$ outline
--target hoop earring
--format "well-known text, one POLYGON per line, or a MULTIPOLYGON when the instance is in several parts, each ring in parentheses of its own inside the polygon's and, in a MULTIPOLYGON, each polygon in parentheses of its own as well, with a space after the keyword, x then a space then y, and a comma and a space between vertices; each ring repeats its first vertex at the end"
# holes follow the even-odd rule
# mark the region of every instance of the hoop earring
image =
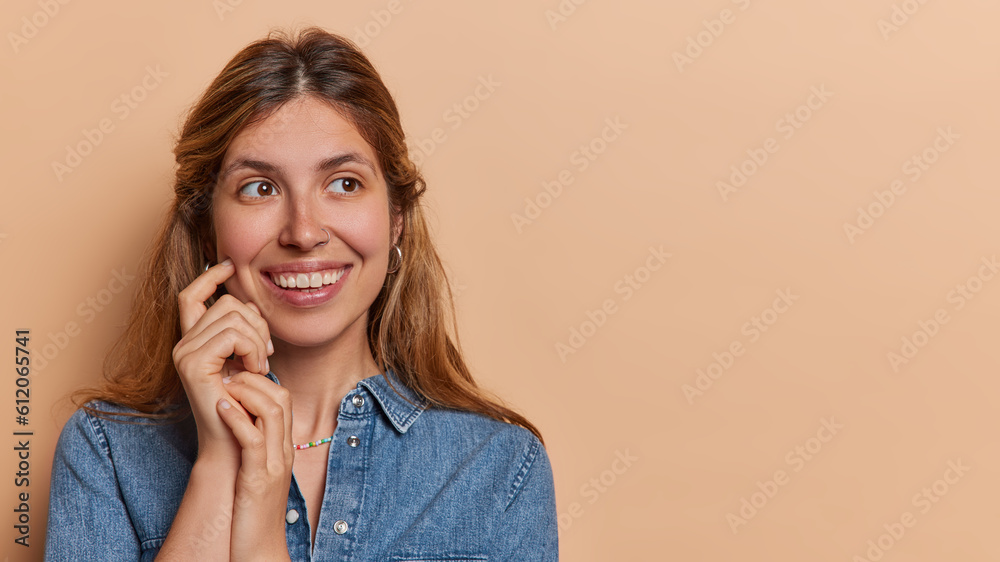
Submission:
MULTIPOLYGON (((397 245, 393 243, 393 248, 398 256, 397 264, 394 267, 387 270, 387 273, 390 274, 396 273, 400 268, 403 262, 403 258, 401 248, 397 245)), ((390 252, 390 262, 391 260, 391 254, 390 252)))
POLYGON ((328 237, 326 241, 321 243, 318 243, 317 246, 324 246, 328 244, 332 238, 330 233, 324 228, 320 230, 322 230, 326 233, 328 237))
MULTIPOLYGON (((215 304, 216 301, 215 294, 211 295, 204 303, 206 307, 210 307, 215 304)), ((212 260, 207 260, 202 271, 207 273, 209 269, 213 266, 212 260)))

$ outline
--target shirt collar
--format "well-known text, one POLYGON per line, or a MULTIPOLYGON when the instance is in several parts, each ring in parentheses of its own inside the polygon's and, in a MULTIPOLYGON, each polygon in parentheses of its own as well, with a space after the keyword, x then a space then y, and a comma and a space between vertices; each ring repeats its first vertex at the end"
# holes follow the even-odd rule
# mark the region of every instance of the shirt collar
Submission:
MULTIPOLYGON (((358 388, 364 387, 374 396, 383 412, 397 431, 404 434, 428 405, 428 401, 401 383, 402 382, 390 368, 385 375, 379 374, 364 379, 358 383, 358 388)), ((265 375, 273 382, 280 385, 280 383, 272 371, 265 375)))
POLYGON ((428 401, 404 385, 390 368, 384 376, 380 374, 365 379, 357 383, 359 387, 363 386, 374 395, 382 410, 398 432, 405 433, 418 417, 428 406, 428 401))

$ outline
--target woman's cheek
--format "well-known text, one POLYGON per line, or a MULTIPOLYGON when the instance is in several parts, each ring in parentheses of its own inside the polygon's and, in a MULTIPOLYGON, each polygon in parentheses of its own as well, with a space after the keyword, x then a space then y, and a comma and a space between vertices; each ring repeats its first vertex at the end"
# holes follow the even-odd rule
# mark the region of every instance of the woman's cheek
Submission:
POLYGON ((359 213, 353 220, 342 225, 340 229, 341 235, 350 246, 359 254, 371 260, 379 261, 380 257, 384 254, 387 261, 388 250, 391 246, 390 221, 388 215, 382 208, 382 203, 377 200, 367 212, 359 213))
POLYGON ((254 275, 250 268, 249 264, 245 263, 241 264, 234 258, 232 262, 236 264, 236 274, 225 281, 226 291, 243 302, 247 302, 251 301, 258 302, 261 300, 257 298, 257 289, 254 283, 254 275))
POLYGON ((255 293, 254 274, 251 265, 252 259, 256 253, 247 245, 245 240, 234 241, 228 244, 226 240, 219 240, 218 247, 219 260, 232 259, 236 269, 236 273, 224 282, 227 292, 244 302, 257 301, 255 293))

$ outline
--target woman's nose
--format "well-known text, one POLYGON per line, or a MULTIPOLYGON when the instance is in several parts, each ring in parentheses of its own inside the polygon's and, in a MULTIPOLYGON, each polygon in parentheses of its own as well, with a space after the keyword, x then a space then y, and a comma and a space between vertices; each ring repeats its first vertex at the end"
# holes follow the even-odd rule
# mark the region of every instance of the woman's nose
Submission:
POLYGON ((329 227, 325 226, 313 210, 313 206, 305 203, 292 205, 287 215, 286 223, 279 237, 279 243, 285 246, 295 247, 304 250, 308 250, 325 245, 329 242, 332 236, 329 227))

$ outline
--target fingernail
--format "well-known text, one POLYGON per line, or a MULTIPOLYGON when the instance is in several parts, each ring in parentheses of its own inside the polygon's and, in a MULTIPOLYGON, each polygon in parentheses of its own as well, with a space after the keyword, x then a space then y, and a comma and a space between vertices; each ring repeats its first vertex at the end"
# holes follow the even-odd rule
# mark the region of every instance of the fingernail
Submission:
POLYGON ((229 384, 231 381, 232 376, 227 376, 223 378, 222 381, 225 384, 229 384))
POLYGON ((225 399, 220 400, 220 405, 222 409, 229 409, 231 408, 231 404, 225 399))
POLYGON ((270 372, 269 363, 269 361, 265 359, 265 368, 268 373, 270 372))
POLYGON ((274 353, 274 347, 273 343, 271 339, 269 339, 267 343, 267 347, 268 355, 270 355, 274 353))
POLYGON ((223 265, 228 266, 233 264, 231 263, 233 263, 231 258, 227 258, 227 259, 220 263, 219 265, 223 265))

